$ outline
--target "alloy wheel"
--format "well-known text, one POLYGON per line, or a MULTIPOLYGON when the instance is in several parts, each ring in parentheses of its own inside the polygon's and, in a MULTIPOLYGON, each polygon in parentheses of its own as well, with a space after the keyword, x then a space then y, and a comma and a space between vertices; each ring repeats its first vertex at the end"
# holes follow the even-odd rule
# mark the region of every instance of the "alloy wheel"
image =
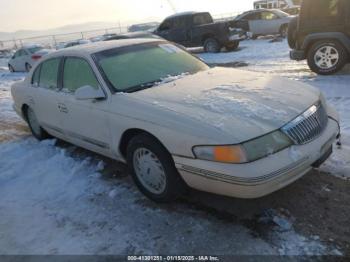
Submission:
POLYGON ((314 59, 315 63, 319 68, 324 69, 328 69, 332 68, 337 65, 338 62, 340 57, 339 54, 338 50, 332 46, 324 46, 319 49, 316 52, 314 56, 314 59))

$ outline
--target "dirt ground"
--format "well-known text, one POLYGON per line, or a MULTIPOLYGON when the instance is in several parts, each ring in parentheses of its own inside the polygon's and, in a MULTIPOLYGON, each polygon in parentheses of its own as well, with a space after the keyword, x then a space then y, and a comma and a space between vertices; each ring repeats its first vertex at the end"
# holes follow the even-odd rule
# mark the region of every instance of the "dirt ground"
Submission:
MULTIPOLYGON (((266 197, 252 200, 238 199, 215 195, 195 190, 189 189, 187 195, 175 203, 163 205, 162 208, 170 212, 174 211, 193 210, 202 211, 201 213, 212 219, 217 219, 221 223, 234 224, 241 224, 250 229, 252 235, 270 242, 269 233, 274 224, 267 224, 261 220, 267 210, 272 209, 279 210, 288 216, 292 213, 293 226, 298 234, 309 236, 318 236, 320 241, 325 244, 334 246, 341 250, 346 257, 350 256, 350 182, 319 171, 315 169, 299 180, 289 186, 266 197)), ((106 159, 102 159, 106 164, 105 168, 102 172, 104 178, 110 180, 128 180, 132 185, 132 182, 126 171, 126 165, 106 159), (117 174, 114 170, 118 170, 117 174)), ((142 204, 150 208, 159 208, 159 204, 143 199, 142 204)), ((74 154, 81 155, 95 155, 83 149, 77 149, 74 154)), ((70 146, 64 142, 60 142, 60 146, 65 147, 70 146)))

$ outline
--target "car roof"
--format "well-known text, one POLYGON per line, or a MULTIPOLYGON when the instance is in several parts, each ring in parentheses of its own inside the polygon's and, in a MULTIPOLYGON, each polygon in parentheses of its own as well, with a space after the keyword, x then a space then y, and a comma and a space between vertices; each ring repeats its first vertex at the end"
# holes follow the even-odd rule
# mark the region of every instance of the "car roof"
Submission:
POLYGON ((107 41, 96 42, 83 45, 80 45, 56 51, 51 54, 46 56, 45 58, 51 58, 59 56, 66 56, 75 55, 86 56, 103 51, 115 48, 127 47, 128 46, 146 43, 149 43, 162 41, 166 42, 165 40, 159 39, 144 38, 142 39, 127 39, 107 41))
POLYGON ((186 16, 198 14, 205 13, 210 13, 208 12, 202 12, 190 11, 186 11, 188 12, 183 12, 177 13, 167 17, 166 19, 179 17, 182 16, 186 16))

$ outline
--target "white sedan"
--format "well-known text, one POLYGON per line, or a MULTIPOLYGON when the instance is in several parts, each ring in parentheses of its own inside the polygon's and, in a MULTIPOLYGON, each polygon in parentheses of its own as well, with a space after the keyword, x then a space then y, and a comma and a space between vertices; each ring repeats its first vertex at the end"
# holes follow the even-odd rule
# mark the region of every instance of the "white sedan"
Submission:
POLYGON ((15 53, 11 58, 8 63, 9 70, 12 72, 29 72, 35 63, 37 63, 40 59, 52 51, 45 49, 40 45, 31 45, 29 46, 25 46, 15 52, 15 53))
POLYGON ((282 188, 296 180, 327 159, 332 152, 332 146, 340 132, 338 115, 327 103, 319 91, 306 85, 273 76, 264 76, 234 69, 212 68, 179 47, 166 41, 151 39, 131 39, 97 43, 61 50, 51 54, 35 67, 23 82, 15 84, 12 89, 15 110, 26 120, 34 136, 40 140, 53 136, 128 164, 135 183, 144 194, 155 201, 161 202, 170 201, 182 194, 188 186, 200 190, 240 198, 255 198, 263 196, 282 188))

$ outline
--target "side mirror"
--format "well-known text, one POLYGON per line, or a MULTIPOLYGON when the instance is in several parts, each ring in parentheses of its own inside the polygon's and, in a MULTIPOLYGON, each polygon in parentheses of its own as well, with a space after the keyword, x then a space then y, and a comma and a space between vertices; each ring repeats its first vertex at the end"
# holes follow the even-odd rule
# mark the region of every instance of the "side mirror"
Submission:
POLYGON ((75 98, 78 100, 88 100, 101 99, 105 99, 106 97, 105 93, 100 88, 96 89, 93 87, 88 85, 78 88, 75 92, 75 98))

